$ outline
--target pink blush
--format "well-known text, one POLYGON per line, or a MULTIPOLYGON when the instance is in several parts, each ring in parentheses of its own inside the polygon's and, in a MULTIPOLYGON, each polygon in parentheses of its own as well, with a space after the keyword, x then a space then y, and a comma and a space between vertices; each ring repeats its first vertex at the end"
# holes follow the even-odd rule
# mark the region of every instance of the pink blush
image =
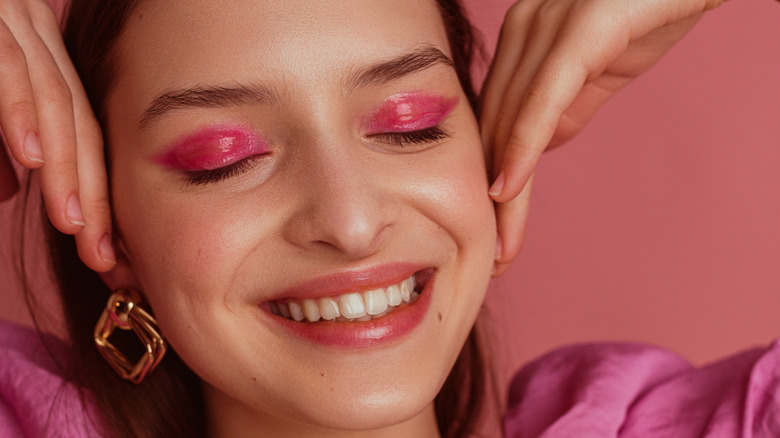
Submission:
POLYGON ((256 134, 244 128, 211 126, 177 140, 167 147, 165 152, 156 157, 155 161, 167 167, 189 171, 210 170, 226 166, 250 157, 270 152, 267 142, 261 141, 256 134))
POLYGON ((448 98, 420 93, 406 93, 390 97, 376 110, 367 118, 365 125, 370 134, 374 134, 394 132, 413 132, 436 126, 451 112, 458 102, 458 98, 448 98))

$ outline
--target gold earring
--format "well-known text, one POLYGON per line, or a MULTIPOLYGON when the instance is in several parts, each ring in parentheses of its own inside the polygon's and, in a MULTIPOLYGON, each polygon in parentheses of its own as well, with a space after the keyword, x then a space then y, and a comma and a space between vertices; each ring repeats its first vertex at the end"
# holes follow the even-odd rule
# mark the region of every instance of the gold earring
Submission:
POLYGON ((130 289, 119 289, 112 294, 95 328, 94 335, 94 342, 102 355, 116 372, 123 378, 138 384, 158 365, 166 351, 166 342, 160 333, 156 320, 138 305, 141 296, 135 291, 130 289), (111 335, 116 328, 123 330, 132 330, 144 345, 146 351, 135 365, 108 340, 111 335))

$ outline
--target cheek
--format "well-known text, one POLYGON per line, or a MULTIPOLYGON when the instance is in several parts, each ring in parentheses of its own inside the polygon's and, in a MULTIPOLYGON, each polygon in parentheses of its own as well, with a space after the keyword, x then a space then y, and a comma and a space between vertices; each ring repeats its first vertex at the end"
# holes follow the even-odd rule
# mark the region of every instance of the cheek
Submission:
POLYGON ((483 153, 478 135, 472 133, 459 139, 457 143, 445 145, 453 149, 452 153, 443 155, 423 168, 417 170, 418 174, 427 176, 421 179, 423 189, 421 197, 424 201, 421 207, 429 209, 431 213, 436 215, 436 220, 455 240, 461 250, 473 247, 493 247, 495 243, 495 217, 493 205, 487 194, 488 182, 483 153))
POLYGON ((148 296, 153 306, 158 309, 177 309, 191 311, 192 303, 205 303, 218 300, 220 295, 231 289, 231 275, 244 255, 250 251, 249 243, 256 245, 268 231, 263 224, 271 223, 272 219, 265 219, 263 210, 237 197, 218 199, 214 196, 196 196, 186 193, 158 190, 165 183, 150 175, 144 175, 142 167, 125 166, 116 171, 112 181, 114 187, 122 187, 122 190, 114 190, 113 199, 118 229, 126 248, 140 287, 148 296), (247 217, 252 217, 252 227, 248 226, 247 217))

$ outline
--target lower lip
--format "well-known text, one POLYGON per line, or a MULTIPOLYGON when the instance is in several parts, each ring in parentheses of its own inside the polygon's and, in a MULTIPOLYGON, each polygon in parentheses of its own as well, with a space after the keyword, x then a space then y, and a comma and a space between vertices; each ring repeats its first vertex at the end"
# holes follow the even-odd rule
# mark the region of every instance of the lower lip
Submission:
POLYGON ((268 313, 273 321, 295 335, 315 343, 331 347, 336 347, 348 349, 358 349, 387 344, 402 338, 418 327, 424 318, 430 306, 431 297, 433 293, 433 285, 435 278, 431 278, 427 283, 417 299, 412 303, 401 306, 392 312, 380 318, 368 321, 357 321, 345 322, 323 321, 312 323, 294 321, 268 313))

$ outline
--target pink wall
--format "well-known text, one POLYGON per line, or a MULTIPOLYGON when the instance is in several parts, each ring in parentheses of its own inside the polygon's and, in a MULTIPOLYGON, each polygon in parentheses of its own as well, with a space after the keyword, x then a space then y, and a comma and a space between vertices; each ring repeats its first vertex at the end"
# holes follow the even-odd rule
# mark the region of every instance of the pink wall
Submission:
MULTIPOLYGON (((735 0, 709 15, 665 60, 607 104, 583 135, 564 148, 546 155, 538 170, 526 246, 510 272, 492 285, 487 308, 493 318, 496 350, 509 359, 505 370, 516 368, 521 361, 562 343, 590 340, 619 339, 639 340, 667 346, 699 363, 755 343, 765 343, 780 333, 777 311, 780 307, 780 108, 780 5, 770 0, 735 0)), ((0 238, 0 284, 5 295, 0 317, 21 320, 16 290, 11 285, 6 232, 0 238)), ((505 0, 478 1, 473 15, 486 31, 486 39, 494 40, 499 17, 509 4, 505 0)), ((11 204, 0 206, 0 222, 5 230, 11 204)))
MULTIPOLYGON (((708 15, 662 62, 608 103, 583 134, 568 145, 545 156, 537 172, 526 244, 510 273, 492 284, 487 308, 494 319, 496 349, 509 355, 509 368, 552 347, 569 342, 612 339, 638 340, 666 346, 700 363, 758 343, 766 343, 780 334, 780 67, 780 4, 769 0, 732 1, 708 15)), ((475 17, 484 22, 496 12, 476 11, 475 17)), ((508 1, 493 1, 490 8, 506 9, 508 1)))

